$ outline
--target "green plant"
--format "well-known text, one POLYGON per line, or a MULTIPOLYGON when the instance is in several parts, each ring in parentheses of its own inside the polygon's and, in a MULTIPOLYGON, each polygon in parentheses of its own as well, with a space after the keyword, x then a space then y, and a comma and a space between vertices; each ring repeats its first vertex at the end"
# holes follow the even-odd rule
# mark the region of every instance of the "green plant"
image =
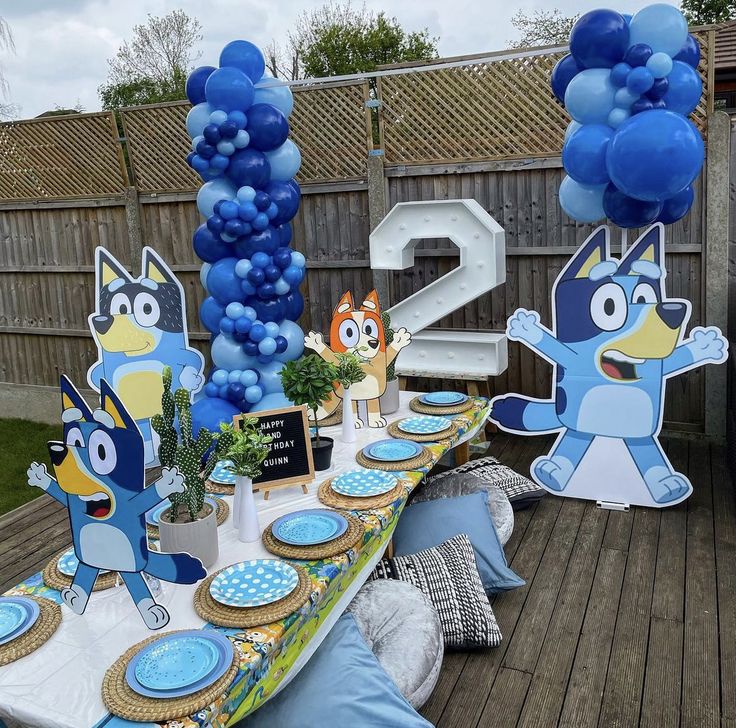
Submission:
MULTIPOLYGON (((391 327, 391 319, 388 311, 384 311, 381 315, 382 322, 383 324, 386 348, 388 348, 393 341, 394 337, 394 331, 391 327)), ((387 366, 387 381, 392 381, 396 379, 395 366, 395 359, 387 366)))
POLYGON ((188 390, 181 388, 171 393, 172 371, 167 365, 163 372, 162 414, 153 415, 152 427, 160 436, 159 457, 161 464, 166 467, 176 466, 184 477, 185 490, 180 493, 172 493, 169 497, 171 504, 171 521, 177 521, 180 506, 186 506, 191 520, 195 521, 204 506, 205 492, 205 482, 212 471, 222 451, 230 447, 233 438, 227 433, 222 433, 218 436, 204 428, 200 428, 197 437, 193 438, 190 395, 188 390), (215 445, 204 467, 202 467, 202 459, 213 444, 215 445), (179 433, 174 426, 175 416, 178 416, 179 433))
POLYGON ((364 380, 366 376, 366 372, 361 365, 361 358, 354 353, 350 352, 341 353, 335 352, 335 356, 338 361, 336 365, 337 374, 336 378, 339 383, 346 389, 364 380))
POLYGON ((317 411, 321 404, 326 401, 333 391, 338 373, 337 368, 317 355, 311 354, 297 360, 287 362, 280 373, 285 396, 297 405, 305 405, 312 411, 316 429, 316 436, 317 446, 320 442, 319 429, 317 417, 317 411))
POLYGON ((258 419, 254 417, 243 416, 240 429, 236 429, 231 423, 224 423, 220 425, 221 435, 226 434, 231 441, 227 451, 223 451, 223 457, 233 462, 226 469, 238 476, 256 478, 262 474, 261 466, 270 452, 271 435, 263 435, 258 427, 258 419))

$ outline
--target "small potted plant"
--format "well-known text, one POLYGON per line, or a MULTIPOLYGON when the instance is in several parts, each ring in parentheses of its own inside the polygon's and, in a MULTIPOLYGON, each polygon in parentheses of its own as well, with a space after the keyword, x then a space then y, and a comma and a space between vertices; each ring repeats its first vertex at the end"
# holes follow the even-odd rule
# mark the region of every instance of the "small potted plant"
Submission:
POLYGON ((361 359, 354 353, 350 352, 340 353, 336 352, 337 364, 336 363, 337 380, 343 389, 342 406, 342 438, 345 443, 352 443, 356 441, 355 422, 351 392, 351 386, 364 380, 367 374, 361 365, 361 359))
POLYGON ((297 405, 306 405, 313 415, 316 428, 316 436, 311 438, 315 470, 320 471, 329 469, 331 462, 331 455, 334 442, 330 437, 321 437, 319 432, 318 409, 334 390, 338 372, 336 367, 315 354, 311 354, 296 360, 287 362, 280 372, 285 397, 297 405))
POLYGON ((253 494, 253 480, 262 474, 261 466, 270 452, 271 435, 263 435, 258 427, 258 419, 254 417, 242 416, 240 429, 237 429, 230 423, 221 424, 221 436, 225 434, 230 445, 226 451, 221 450, 223 457, 233 463, 226 468, 235 475, 235 491, 233 511, 233 520, 240 541, 246 543, 258 541, 260 537, 260 530, 255 500, 253 494))
MULTIPOLYGON (((382 414, 390 414, 396 412, 400 406, 400 392, 399 381, 395 371, 395 360, 388 365, 386 375, 387 382, 385 391, 380 398, 380 409, 382 414)), ((394 331, 391 327, 391 321, 389 312, 385 311, 381 314, 385 335, 385 341, 387 349, 394 340, 394 331)))
POLYGON ((188 390, 181 388, 171 393, 172 371, 167 365, 163 372, 162 414, 155 415, 152 419, 152 427, 160 436, 159 457, 162 466, 169 467, 176 466, 184 477, 185 489, 180 493, 172 493, 169 497, 171 506, 162 512, 159 518, 159 534, 162 552, 186 552, 200 559, 205 567, 213 566, 219 554, 217 531, 216 511, 205 499, 205 483, 218 459, 218 453, 229 445, 227 434, 220 438, 204 428, 200 428, 197 437, 193 437, 190 395, 188 390), (209 451, 210 455, 203 467, 202 462, 209 451), (178 416, 178 433, 174 423, 178 416))

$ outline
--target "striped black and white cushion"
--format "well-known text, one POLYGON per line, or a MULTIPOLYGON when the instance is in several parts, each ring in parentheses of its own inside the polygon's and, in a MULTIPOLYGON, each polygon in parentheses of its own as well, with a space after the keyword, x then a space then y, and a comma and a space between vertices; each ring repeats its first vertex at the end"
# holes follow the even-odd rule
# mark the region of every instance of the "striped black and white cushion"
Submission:
POLYGON ((438 546, 413 554, 382 560, 376 567, 370 579, 395 579, 405 581, 415 586, 430 598, 439 615, 446 647, 460 649, 494 646, 500 645, 502 636, 491 607, 485 594, 477 568, 472 544, 465 534, 460 534, 438 546))

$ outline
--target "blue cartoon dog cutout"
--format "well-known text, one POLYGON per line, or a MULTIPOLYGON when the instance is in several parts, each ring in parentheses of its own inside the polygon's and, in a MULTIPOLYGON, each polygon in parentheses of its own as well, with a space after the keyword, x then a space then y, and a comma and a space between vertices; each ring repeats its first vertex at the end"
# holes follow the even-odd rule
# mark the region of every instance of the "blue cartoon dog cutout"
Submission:
POLYGON ((103 377, 111 384, 140 428, 144 438, 146 464, 155 463, 159 440, 150 424, 151 416, 161 412, 162 372, 167 365, 172 368, 175 388, 181 387, 196 394, 203 384, 204 359, 200 353, 188 345, 184 294, 181 284, 160 257, 149 246, 143 249, 141 278, 135 279, 102 247, 96 249, 96 310, 89 318, 89 325, 98 347, 98 360, 88 371, 88 383, 99 392, 103 377))
POLYGON ((540 324, 540 314, 520 308, 508 319, 507 337, 519 341, 553 364, 554 395, 549 401, 511 395, 494 398, 491 417, 506 431, 521 434, 560 433, 550 453, 533 461, 531 472, 533 479, 550 492, 562 495, 638 505, 661 506, 676 504, 689 496, 693 487, 686 476, 674 470, 659 443, 667 378, 709 363, 722 363, 727 359, 728 343, 717 327, 694 327, 686 340, 684 334, 691 312, 690 302, 665 296, 664 229, 660 223, 649 228, 618 261, 610 256, 609 230, 605 226, 597 228, 563 269, 553 286, 553 330, 540 324))
POLYGON ((64 603, 78 615, 84 612, 100 570, 118 571, 146 625, 151 629, 159 629, 169 622, 167 609, 155 602, 142 572, 169 582, 192 584, 207 576, 199 560, 185 553, 161 553, 148 551, 145 513, 173 493, 184 491, 184 479, 176 468, 163 468, 160 480, 145 488, 144 447, 143 438, 134 420, 105 380, 100 381, 101 396, 100 408, 92 411, 68 378, 61 376, 63 442, 48 442, 48 449, 56 478, 51 477, 43 464, 33 463, 28 470, 28 485, 38 487, 68 508, 75 554, 79 563, 71 585, 60 593, 64 603))

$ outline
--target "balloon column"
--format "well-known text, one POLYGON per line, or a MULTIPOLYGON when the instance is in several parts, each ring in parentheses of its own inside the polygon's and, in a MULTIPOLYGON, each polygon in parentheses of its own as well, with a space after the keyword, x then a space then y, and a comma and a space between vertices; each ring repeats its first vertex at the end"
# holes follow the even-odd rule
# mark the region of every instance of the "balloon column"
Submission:
POLYGON ((199 311, 203 326, 212 333, 211 355, 214 366, 204 390, 208 398, 198 402, 202 421, 225 419, 235 413, 285 405, 279 372, 285 362, 302 356, 304 333, 296 323, 305 306, 299 287, 305 275, 305 256, 291 248, 292 230, 290 223, 300 204, 300 189, 294 178, 301 164, 300 150, 288 138, 293 99, 289 88, 265 73, 264 57, 258 48, 248 41, 235 40, 222 49, 219 68, 205 66, 195 69, 187 79, 186 93, 193 106, 185 122, 193 143, 187 162, 205 180, 197 195, 198 210, 205 219, 193 236, 193 249, 202 260, 201 281, 208 294, 199 311))
POLYGON ((560 204, 569 216, 581 222, 594 222, 604 217, 623 228, 640 227, 658 221, 669 224, 686 215, 693 201, 692 184, 701 170, 705 150, 699 131, 686 117, 694 111, 702 95, 702 82, 696 70, 700 57, 699 46, 680 11, 671 5, 655 4, 638 11, 632 18, 607 9, 590 11, 578 19, 570 34, 570 53, 560 60, 552 71, 551 88, 573 119, 566 132, 562 158, 567 175, 559 188, 560 204))

